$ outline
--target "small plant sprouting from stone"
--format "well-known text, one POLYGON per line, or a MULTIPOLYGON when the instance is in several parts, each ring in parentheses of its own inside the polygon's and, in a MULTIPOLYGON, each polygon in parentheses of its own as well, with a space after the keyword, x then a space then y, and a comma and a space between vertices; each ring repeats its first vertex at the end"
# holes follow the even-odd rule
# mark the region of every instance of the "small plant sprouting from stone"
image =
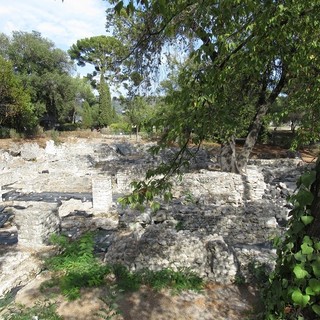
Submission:
POLYGON ((61 142, 59 135, 59 132, 55 130, 51 130, 49 131, 50 137, 54 142, 54 145, 58 146, 59 144, 60 146, 61 142))
POLYGON ((236 275, 233 281, 234 284, 238 286, 241 286, 246 284, 246 280, 244 276, 240 274, 238 275, 236 275))
POLYGON ((184 202, 187 203, 194 204, 198 201, 197 200, 193 194, 189 189, 185 194, 184 197, 184 202))
POLYGON ((184 229, 184 225, 182 221, 180 221, 176 224, 175 229, 177 231, 179 231, 184 229))

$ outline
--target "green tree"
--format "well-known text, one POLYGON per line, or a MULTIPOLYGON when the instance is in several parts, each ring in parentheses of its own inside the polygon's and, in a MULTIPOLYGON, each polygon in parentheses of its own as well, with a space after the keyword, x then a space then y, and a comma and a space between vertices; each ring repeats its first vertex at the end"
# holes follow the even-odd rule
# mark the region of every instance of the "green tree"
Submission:
POLYGON ((11 127, 12 126, 21 129, 22 126, 25 126, 29 123, 16 120, 20 117, 24 117, 24 119, 28 119, 32 113, 32 106, 30 102, 30 98, 29 94, 25 91, 21 83, 16 75, 14 74, 13 69, 11 62, 7 61, 0 56, 0 125, 11 127))
POLYGON ((34 115, 40 119, 44 114, 55 122, 64 118, 74 103, 75 96, 73 80, 71 76, 73 69, 73 64, 65 52, 55 47, 54 43, 47 39, 43 38, 39 32, 34 31, 30 33, 18 31, 14 31, 11 38, 1 35, 0 40, 3 41, 1 54, 6 57, 12 62, 15 73, 21 80, 23 87, 30 93, 34 115))
POLYGON ((99 115, 98 122, 99 126, 103 127, 104 126, 106 127, 111 124, 114 118, 114 114, 111 101, 111 96, 109 87, 105 80, 103 76, 100 76, 100 81, 98 86, 99 90, 99 115))
MULTIPOLYGON (((221 154, 230 160, 223 163, 222 169, 242 172, 265 119, 274 104, 284 97, 286 108, 302 114, 301 125, 298 130, 308 141, 319 138, 319 61, 320 3, 314 0, 264 1, 238 0, 210 1, 189 1, 143 0, 129 2, 126 7, 122 1, 113 1, 120 16, 115 16, 115 20, 129 20, 141 27, 140 32, 127 34, 128 41, 134 44, 133 50, 142 58, 141 66, 146 66, 145 70, 157 62, 156 55, 161 56, 164 46, 180 41, 188 51, 188 60, 169 88, 170 114, 166 119, 173 121, 163 142, 178 138, 182 150, 191 137, 199 142, 216 133, 215 125, 222 132, 216 138, 221 139, 225 146, 221 154), (246 127, 246 141, 239 153, 234 146, 234 140, 246 127)), ((320 315, 320 193, 320 160, 315 169, 302 175, 298 183, 299 189, 291 200, 294 206, 286 235, 282 240, 278 239, 277 264, 265 291, 264 302, 266 309, 265 319, 319 319, 320 315)), ((137 182, 135 191, 126 202, 150 200, 158 193, 166 194, 166 178, 159 181, 137 182)), ((148 175, 166 172, 170 174, 176 172, 172 165, 163 167, 148 175)), ((126 34, 124 28, 115 23, 121 30, 120 34, 126 34)), ((287 109, 282 114, 289 115, 287 109)), ((182 161, 176 161, 178 166, 182 161)))
POLYGON ((92 109, 87 101, 86 100, 83 104, 82 115, 82 126, 85 128, 91 128, 93 125, 94 124, 93 119, 92 109))
POLYGON ((155 108, 150 101, 152 99, 147 97, 139 96, 135 96, 131 97, 126 97, 128 98, 121 97, 122 104, 125 110, 125 118, 132 128, 135 128, 135 132, 137 137, 139 131, 152 120, 155 108))
POLYGON ((94 37, 78 40, 77 43, 72 45, 68 52, 69 52, 71 59, 76 60, 79 66, 85 66, 87 63, 93 65, 94 71, 90 74, 88 74, 88 78, 91 79, 94 85, 96 82, 95 77, 99 74, 100 76, 99 83, 97 87, 99 92, 99 125, 104 126, 108 126, 112 122, 113 114, 111 103, 110 89, 105 80, 106 78, 109 83, 113 82, 121 70, 120 65, 121 60, 125 53, 125 48, 120 41, 113 37, 103 36, 94 37))
MULTIPOLYGON (((296 0, 284 1, 248 1, 226 0, 217 2, 209 1, 173 1, 163 0, 149 1, 130 1, 126 7, 122 1, 113 1, 118 15, 111 13, 108 17, 108 24, 125 44, 130 44, 137 68, 147 77, 151 70, 159 65, 166 48, 178 44, 181 51, 185 50, 192 62, 188 68, 183 70, 180 79, 182 105, 176 105, 196 127, 201 127, 204 120, 213 119, 211 127, 219 124, 219 139, 223 144, 221 155, 221 166, 224 171, 243 172, 264 120, 272 105, 281 94, 289 94, 291 103, 298 107, 298 103, 311 110, 316 107, 315 98, 310 105, 309 96, 318 96, 315 84, 319 76, 317 70, 319 55, 319 5, 317 1, 306 1, 302 3, 296 0), (246 129, 246 141, 239 153, 235 148, 235 138, 246 129)), ((169 125, 170 137, 176 136, 178 140, 188 139, 185 130, 181 131, 180 118, 169 125)), ((208 122, 200 134, 193 128, 193 135, 200 142, 213 132, 208 122)))

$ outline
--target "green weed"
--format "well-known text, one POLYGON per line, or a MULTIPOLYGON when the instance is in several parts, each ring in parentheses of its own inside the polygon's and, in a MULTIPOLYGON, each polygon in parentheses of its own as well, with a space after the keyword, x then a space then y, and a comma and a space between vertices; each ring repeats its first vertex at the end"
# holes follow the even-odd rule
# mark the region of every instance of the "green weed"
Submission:
MULTIPOLYGON (((51 239, 51 243, 55 244, 60 247, 61 253, 58 255, 47 259, 45 265, 49 270, 56 271, 57 275, 57 279, 56 280, 62 292, 71 301, 80 297, 80 289, 84 287, 94 287, 99 286, 105 283, 104 277, 111 272, 111 268, 105 265, 102 265, 94 256, 94 242, 92 233, 87 233, 79 239, 75 241, 70 241, 67 237, 54 235, 51 239)), ((42 290, 44 290, 48 287, 53 285, 56 283, 52 280, 42 285, 42 290)))
POLYGON ((14 295, 10 292, 8 292, 4 297, 0 299, 0 311, 2 310, 10 304, 14 299, 14 295))
POLYGON ((45 303, 41 304, 39 303, 32 307, 26 307, 22 305, 15 305, 9 308, 7 312, 3 315, 3 320, 29 320, 33 319, 54 320, 63 320, 63 318, 59 316, 56 312, 56 306, 53 304, 49 303, 45 303))
POLYGON ((153 271, 145 269, 135 272, 129 272, 124 266, 120 265, 113 266, 113 271, 115 275, 118 286, 125 291, 129 290, 131 291, 138 290, 141 285, 147 285, 156 290, 160 290, 165 288, 169 288, 176 292, 180 292, 184 290, 193 290, 200 291, 203 287, 203 280, 191 271, 185 270, 174 271, 168 268, 157 271, 153 271))

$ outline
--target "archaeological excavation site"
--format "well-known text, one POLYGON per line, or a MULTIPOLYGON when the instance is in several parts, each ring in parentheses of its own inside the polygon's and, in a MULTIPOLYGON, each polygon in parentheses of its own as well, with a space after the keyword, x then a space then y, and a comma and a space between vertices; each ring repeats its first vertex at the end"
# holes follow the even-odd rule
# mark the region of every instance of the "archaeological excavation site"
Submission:
MULTIPOLYGON (((159 209, 122 207, 117 199, 131 192, 130 182, 143 179, 148 168, 168 159, 171 150, 152 156, 148 151, 152 143, 119 138, 113 139, 102 136, 96 139, 72 138, 58 144, 50 139, 41 144, 33 141, 25 142, 13 142, 0 150, 0 184, 1 188, 0 217, 0 298, 11 294, 18 301, 31 303, 37 282, 48 273, 42 261, 56 250, 49 240, 53 234, 62 235, 72 241, 91 231, 94 236, 95 255, 102 264, 125 266, 129 273, 144 270, 158 271, 168 269, 175 271, 186 270, 195 274, 208 284, 203 292, 182 294, 178 297, 164 296, 156 298, 149 293, 140 293, 140 307, 126 296, 120 304, 123 309, 116 319, 239 319, 240 313, 251 309, 254 292, 244 294, 236 285, 255 282, 252 266, 257 265, 271 271, 275 262, 276 252, 272 244, 273 239, 282 234, 286 228, 290 206, 286 199, 296 189, 296 180, 307 167, 313 165, 298 158, 279 157, 251 158, 246 173, 241 175, 220 171, 213 151, 209 148, 198 150, 181 180, 173 178, 173 199, 168 202, 160 201, 159 209), (166 312, 170 312, 163 318, 164 312, 156 309, 162 304, 172 304, 166 312), (189 315, 178 315, 182 304, 189 315), (142 303, 143 299, 150 300, 148 306, 142 303)), ((82 311, 75 316, 71 316, 79 306, 59 306, 62 319, 99 319, 90 308, 102 308, 84 296, 91 316, 82 311)))

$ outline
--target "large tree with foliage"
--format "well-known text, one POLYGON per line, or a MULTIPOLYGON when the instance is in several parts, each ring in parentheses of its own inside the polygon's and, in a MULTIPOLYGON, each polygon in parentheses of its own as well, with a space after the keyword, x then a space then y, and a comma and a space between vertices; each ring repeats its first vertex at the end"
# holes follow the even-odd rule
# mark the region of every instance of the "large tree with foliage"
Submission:
POLYGON ((0 54, 8 59, 12 62, 15 73, 21 81, 23 86, 30 94, 35 116, 40 119, 44 115, 52 118, 54 122, 64 119, 64 115, 68 113, 67 109, 71 109, 75 98, 74 85, 71 73, 73 70, 73 64, 65 52, 55 47, 54 43, 47 39, 42 37, 40 33, 35 31, 28 33, 29 32, 14 31, 11 38, 2 34, 0 38, 1 44, 1 49, 0 54))
POLYGON ((125 53, 125 48, 121 42, 114 37, 104 36, 99 36, 78 40, 76 44, 72 45, 69 51, 71 59, 76 60, 79 66, 85 66, 87 63, 93 65, 94 69, 92 73, 88 75, 89 80, 90 78, 95 86, 96 83, 95 78, 98 74, 100 77, 97 87, 99 92, 99 126, 109 126, 113 117, 113 112, 111 102, 110 90, 108 84, 114 81, 118 73, 120 73, 120 63, 125 53))
POLYGON ((24 128, 27 129, 29 125, 33 125, 35 119, 32 114, 32 106, 30 102, 30 96, 27 91, 23 88, 22 84, 18 77, 14 74, 13 67, 11 63, 0 56, 0 126, 12 127, 20 129, 24 128))
MULTIPOLYGON (((143 58, 140 64, 142 72, 152 66, 151 53, 158 57, 162 55, 164 46, 180 39, 190 53, 189 59, 176 78, 169 95, 175 110, 170 109, 169 120, 174 121, 168 129, 165 140, 177 138, 183 148, 191 137, 198 142, 217 134, 216 125, 220 131, 218 138, 225 144, 221 155, 232 160, 223 162, 222 169, 240 172, 244 170, 250 153, 266 116, 277 99, 284 97, 291 112, 300 112, 302 116, 300 131, 307 140, 319 139, 319 63, 320 3, 314 0, 266 1, 237 0, 211 1, 190 1, 143 0, 130 2, 124 9, 123 1, 113 1, 119 14, 114 24, 119 28, 118 35, 126 34, 125 29, 118 23, 121 19, 138 27, 130 34, 134 37, 127 40, 134 44, 133 51, 143 58), (240 153, 235 149, 234 140, 246 128, 246 141, 240 153)), ((266 309, 263 319, 318 319, 320 315, 320 210, 320 161, 313 170, 305 173, 298 182, 299 189, 292 198, 293 208, 288 230, 283 239, 277 239, 278 257, 275 270, 266 286, 264 301, 266 309)), ((168 185, 151 182, 137 182, 136 189, 127 202, 152 199, 154 193, 165 190, 168 185)))
POLYGON ((182 70, 178 90, 181 97, 176 107, 180 109, 179 113, 184 113, 187 127, 191 124, 189 137, 181 124, 181 117, 170 123, 170 139, 175 136, 181 141, 192 137, 194 141, 200 142, 219 132, 219 140, 223 142, 222 157, 222 169, 228 171, 243 172, 266 115, 277 98, 282 94, 289 95, 291 104, 297 107, 308 108, 312 114, 316 113, 317 90, 319 54, 319 21, 320 9, 317 1, 258 1, 248 0, 244 1, 230 0, 216 2, 211 0, 197 1, 171 1, 163 0, 149 1, 130 1, 126 7, 122 1, 110 1, 116 5, 117 16, 109 10, 108 25, 124 43, 131 44, 131 51, 135 61, 135 68, 145 75, 158 66, 166 49, 178 44, 191 60, 188 67, 182 70), (246 131, 246 142, 240 151, 236 150, 234 139, 246 131))

